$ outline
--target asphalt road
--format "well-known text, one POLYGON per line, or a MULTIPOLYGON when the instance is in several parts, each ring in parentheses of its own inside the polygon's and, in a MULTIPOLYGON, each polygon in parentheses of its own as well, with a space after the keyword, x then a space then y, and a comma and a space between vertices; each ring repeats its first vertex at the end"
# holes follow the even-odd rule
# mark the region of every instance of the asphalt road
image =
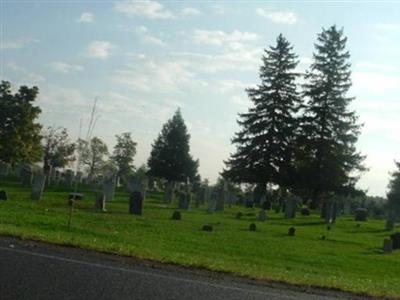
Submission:
POLYGON ((64 247, 48 246, 36 243, 28 243, 15 240, 0 238, 0 300, 17 299, 97 299, 186 299, 224 299, 269 299, 284 300, 342 299, 351 297, 345 294, 338 294, 332 293, 325 295, 321 292, 306 293, 299 290, 282 287, 271 287, 253 283, 227 275, 213 276, 206 271, 194 272, 177 267, 165 268, 155 265, 132 262, 126 258, 64 247))

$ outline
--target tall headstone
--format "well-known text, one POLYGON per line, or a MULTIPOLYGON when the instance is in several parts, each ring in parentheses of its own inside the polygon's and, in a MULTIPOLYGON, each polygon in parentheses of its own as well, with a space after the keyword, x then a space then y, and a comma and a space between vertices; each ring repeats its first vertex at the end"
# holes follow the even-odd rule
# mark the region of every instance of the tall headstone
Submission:
POLYGON ((182 192, 179 192, 178 204, 178 208, 182 210, 188 210, 189 208, 189 204, 187 200, 187 197, 186 193, 182 192))
POLYGON ((46 175, 41 173, 36 173, 38 174, 35 174, 32 185, 32 189, 31 198, 33 201, 37 201, 41 200, 44 188, 46 181, 46 175))
POLYGON ((30 165, 24 164, 26 165, 21 166, 20 172, 20 176, 21 180, 23 186, 30 187, 32 183, 32 177, 33 175, 32 168, 30 165))
POLYGON ((67 169, 64 175, 64 185, 69 188, 71 188, 73 186, 74 174, 73 170, 68 169, 68 171, 67 169))
POLYGON ((171 203, 173 199, 174 187, 174 182, 169 181, 166 183, 165 190, 164 199, 166 203, 171 203))
POLYGON ((329 224, 335 223, 337 215, 337 204, 336 199, 332 198, 331 198, 327 200, 326 201, 324 207, 323 206, 324 212, 324 218, 326 223, 329 224))
POLYGON ((208 203, 208 210, 207 208, 208 213, 214 213, 216 209, 217 201, 219 195, 218 191, 214 188, 211 190, 210 197, 208 203))
POLYGON ((115 177, 109 177, 111 178, 107 178, 103 183, 103 192, 107 201, 112 201, 114 200, 115 192, 116 181, 115 177))
POLYGON ((285 218, 290 219, 295 218, 296 213, 297 203, 296 198, 292 195, 288 195, 285 204, 285 218))
POLYGON ((105 212, 106 210, 106 202, 105 195, 103 193, 99 193, 96 195, 95 202, 95 209, 99 211, 105 212))
POLYGON ((143 193, 140 191, 133 191, 135 192, 131 193, 129 201, 129 212, 132 214, 138 215, 142 215, 143 201, 143 193))

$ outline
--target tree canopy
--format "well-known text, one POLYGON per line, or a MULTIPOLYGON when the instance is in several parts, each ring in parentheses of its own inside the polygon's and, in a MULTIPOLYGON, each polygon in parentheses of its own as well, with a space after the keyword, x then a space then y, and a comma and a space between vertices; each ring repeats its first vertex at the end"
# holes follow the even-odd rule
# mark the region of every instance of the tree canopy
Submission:
POLYGON ((198 180, 198 169, 199 161, 193 159, 190 153, 190 148, 189 144, 190 136, 187 131, 187 128, 182 117, 180 109, 178 109, 170 120, 167 121, 163 126, 161 132, 153 144, 150 156, 148 160, 149 175, 156 177, 164 178, 170 181, 186 181, 187 176, 192 181, 198 180))
POLYGON ((14 165, 21 162, 26 162, 30 163, 39 161, 42 157, 41 136, 41 125, 37 122, 41 109, 33 104, 40 90, 35 86, 31 88, 25 86, 21 86, 16 94, 12 94, 10 82, 2 81, 0 85, 0 160, 7 163, 14 165))
POLYGON ((132 140, 131 133, 126 132, 120 135, 116 135, 117 142, 114 148, 113 154, 111 158, 115 163, 118 168, 118 177, 125 178, 130 175, 134 168, 133 163, 134 157, 136 154, 136 149, 137 143, 132 140))

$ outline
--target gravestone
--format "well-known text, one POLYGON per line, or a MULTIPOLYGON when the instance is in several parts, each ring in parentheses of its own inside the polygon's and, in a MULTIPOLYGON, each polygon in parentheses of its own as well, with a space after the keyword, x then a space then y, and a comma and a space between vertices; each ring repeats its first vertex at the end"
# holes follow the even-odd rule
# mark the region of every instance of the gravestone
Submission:
POLYGON ((254 203, 253 199, 252 199, 248 197, 247 197, 245 201, 245 207, 248 208, 252 208, 254 207, 254 203))
POLYGON ((297 202, 295 197, 291 195, 289 195, 286 200, 285 205, 285 218, 290 219, 295 218, 296 214, 297 202))
POLYGON ((7 191, 1 190, 0 191, 0 201, 6 201, 8 200, 8 196, 6 192, 7 191))
POLYGON ((172 220, 181 220, 181 215, 180 211, 174 211, 172 216, 172 220))
POLYGON ((290 227, 288 231, 288 235, 291 236, 295 236, 296 229, 294 227, 290 227))
POLYGON ((301 215, 305 216, 309 216, 310 215, 310 211, 308 207, 303 207, 301 210, 301 215))
POLYGON ((390 237, 393 243, 393 250, 400 249, 400 233, 396 232, 397 233, 392 234, 390 237))
POLYGON ((110 177, 103 182, 103 193, 105 197, 106 201, 112 201, 114 200, 115 192, 116 181, 115 177, 110 177))
POLYGON ((329 224, 335 223, 337 215, 337 203, 335 199, 332 198, 327 200, 326 201, 322 210, 322 213, 326 223, 329 224))
POLYGON ((174 188, 174 183, 172 182, 167 182, 165 189, 164 199, 166 203, 171 203, 173 198, 174 188))
POLYGON ((367 221, 368 212, 366 208, 357 208, 355 211, 355 221, 361 222, 362 221, 367 221))
POLYGON ((262 210, 259 212, 258 219, 257 217, 258 221, 259 221, 263 222, 267 220, 267 217, 266 210, 262 210))
POLYGON ((9 174, 10 167, 9 166, 7 163, 0 161, 0 179, 6 178, 9 174))
POLYGON ((38 174, 35 174, 32 185, 32 189, 31 198, 33 201, 37 201, 41 200, 44 188, 46 181, 46 175, 41 173, 36 173, 38 174))
POLYGON ((217 190, 214 187, 211 192, 210 198, 208 204, 208 213, 214 213, 216 209, 218 194, 217 190))
POLYGON ((188 210, 189 208, 189 202, 188 202, 186 193, 182 192, 179 192, 179 199, 178 208, 182 210, 188 210))
POLYGON ((72 170, 68 169, 68 171, 67 169, 64 175, 64 185, 69 188, 71 188, 73 185, 74 176, 74 172, 72 170))
POLYGON ((240 219, 243 215, 243 213, 241 212, 237 212, 235 216, 236 219, 240 219))
POLYGON ((20 175, 21 181, 23 186, 30 187, 32 183, 32 178, 33 174, 32 169, 30 165, 25 164, 25 165, 22 166, 20 170, 20 175))
POLYGON ((383 248, 383 252, 386 254, 391 253, 393 250, 393 240, 391 239, 386 238, 384 239, 383 248))
POLYGON ((138 191, 134 191, 136 192, 131 193, 129 201, 129 212, 132 214, 138 215, 142 215, 143 197, 143 196, 142 192, 138 191))
POLYGON ((206 225, 203 225, 202 229, 203 231, 212 232, 213 230, 213 226, 209 224, 204 224, 206 225))
POLYGON ((95 209, 99 211, 106 212, 106 202, 105 195, 103 193, 99 193, 96 195, 95 202, 95 209))
POLYGON ((249 225, 249 231, 256 231, 257 229, 256 224, 252 223, 249 225))

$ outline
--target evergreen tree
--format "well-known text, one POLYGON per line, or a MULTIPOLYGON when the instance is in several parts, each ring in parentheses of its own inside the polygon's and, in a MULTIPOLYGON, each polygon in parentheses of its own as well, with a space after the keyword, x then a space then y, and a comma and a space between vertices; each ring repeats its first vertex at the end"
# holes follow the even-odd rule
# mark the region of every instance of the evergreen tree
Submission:
POLYGON ((343 30, 339 30, 333 26, 318 35, 318 41, 315 46, 315 50, 310 70, 305 74, 304 96, 307 101, 302 120, 301 131, 296 149, 300 149, 297 159, 299 174, 298 183, 303 187, 312 191, 314 204, 318 204, 319 198, 324 194, 330 192, 342 193, 353 189, 358 178, 356 172, 365 170, 362 164, 364 157, 357 152, 355 147, 360 131, 360 126, 357 122, 358 118, 355 113, 348 108, 353 98, 346 95, 351 86, 351 76, 349 58, 349 52, 345 49, 347 39, 343 34, 343 30))
POLYGON ((37 119, 42 110, 33 104, 39 92, 37 87, 30 88, 26 86, 21 86, 17 93, 13 94, 11 90, 11 83, 3 80, 0 84, 0 160, 7 163, 14 165, 21 162, 36 162, 41 159, 42 151, 40 130, 41 132, 41 124, 37 123, 37 119))
POLYGON ((190 136, 187 131, 187 129, 179 109, 178 109, 173 116, 163 127, 161 132, 158 137, 154 142, 152 146, 152 150, 148 161, 149 175, 156 177, 164 178, 171 182, 185 182, 187 177, 193 182, 198 179, 198 169, 199 161, 193 159, 189 152, 190 152, 190 148, 189 144, 190 136))
POLYGON ((393 223, 397 221, 400 221, 400 162, 395 162, 397 170, 395 171, 391 174, 391 178, 388 186, 389 190, 387 194, 387 200, 388 220, 393 223))
POLYGON ((290 184, 293 155, 292 143, 297 125, 297 119, 296 115, 300 106, 300 98, 297 91, 296 82, 298 75, 295 71, 298 62, 297 57, 293 52, 293 48, 283 36, 279 35, 275 45, 265 50, 259 75, 262 82, 256 87, 247 89, 248 95, 253 104, 247 113, 239 114, 240 119, 238 123, 242 129, 235 136, 231 142, 236 145, 236 151, 226 163, 226 168, 223 172, 223 176, 235 182, 257 183, 262 186, 264 191, 266 183, 274 183, 286 186, 290 184))

